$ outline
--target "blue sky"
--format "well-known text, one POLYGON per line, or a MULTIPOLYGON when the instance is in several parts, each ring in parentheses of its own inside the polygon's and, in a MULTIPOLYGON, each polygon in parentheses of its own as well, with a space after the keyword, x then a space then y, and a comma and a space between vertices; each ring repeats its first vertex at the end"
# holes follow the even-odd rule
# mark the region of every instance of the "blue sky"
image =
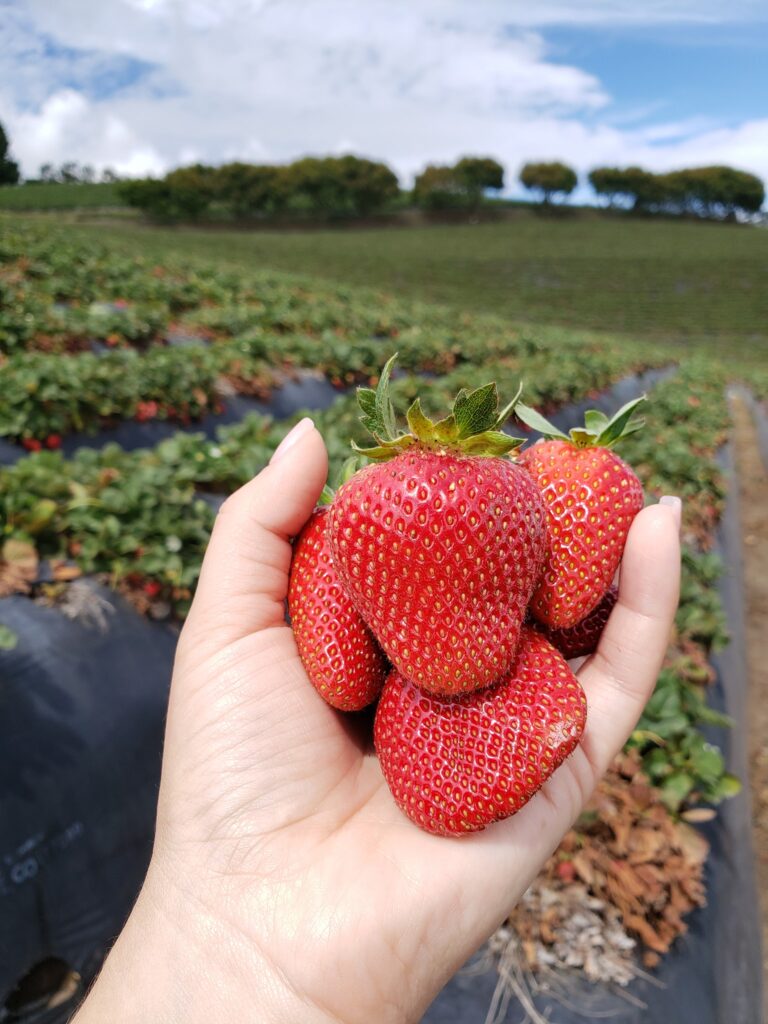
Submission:
POLYGON ((428 162, 450 161, 465 153, 487 153, 503 160, 512 193, 520 164, 529 159, 565 159, 583 173, 594 165, 635 163, 657 170, 725 162, 768 176, 768 0, 585 0, 541 0, 529 5, 511 0, 167 0, 0 0, 0 114, 25 173, 35 175, 41 163, 72 159, 129 174, 158 173, 185 162, 242 159, 281 162, 303 154, 351 151, 388 161, 406 182, 428 162))
POLYGON ((667 25, 647 28, 550 27, 544 33, 556 59, 575 64, 597 77, 612 98, 613 116, 643 123, 688 121, 693 119, 735 125, 744 120, 768 116, 768 24, 692 26, 667 25))

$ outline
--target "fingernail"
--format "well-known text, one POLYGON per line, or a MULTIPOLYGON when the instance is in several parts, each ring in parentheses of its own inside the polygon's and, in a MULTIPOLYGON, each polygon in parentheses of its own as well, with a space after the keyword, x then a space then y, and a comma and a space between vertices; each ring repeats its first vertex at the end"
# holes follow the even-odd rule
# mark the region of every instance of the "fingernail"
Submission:
POLYGON ((662 497, 661 496, 659 504, 670 506, 673 510, 677 525, 679 531, 681 526, 682 506, 681 497, 666 495, 662 497))
POLYGON ((295 445, 298 440, 314 427, 313 419, 305 417, 294 426, 282 440, 274 452, 270 460, 270 464, 276 462, 284 456, 289 449, 295 445))

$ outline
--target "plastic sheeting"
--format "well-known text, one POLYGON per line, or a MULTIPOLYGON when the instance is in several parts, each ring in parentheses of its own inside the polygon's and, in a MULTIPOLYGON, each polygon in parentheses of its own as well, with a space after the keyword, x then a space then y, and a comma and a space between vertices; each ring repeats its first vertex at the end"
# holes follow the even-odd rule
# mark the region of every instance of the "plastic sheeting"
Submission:
MULTIPOLYGON (((19 636, 16 649, 0 652, 0 1008, 20 978, 47 957, 58 957, 88 981, 123 925, 144 878, 153 836, 165 711, 176 636, 171 630, 146 622, 115 595, 88 583, 107 605, 103 626, 72 621, 56 609, 42 607, 21 596, 2 600, 2 621, 19 636)), ((71 1004, 53 1013, 20 1015, 22 1021, 64 1021, 72 1010, 71 1004)))

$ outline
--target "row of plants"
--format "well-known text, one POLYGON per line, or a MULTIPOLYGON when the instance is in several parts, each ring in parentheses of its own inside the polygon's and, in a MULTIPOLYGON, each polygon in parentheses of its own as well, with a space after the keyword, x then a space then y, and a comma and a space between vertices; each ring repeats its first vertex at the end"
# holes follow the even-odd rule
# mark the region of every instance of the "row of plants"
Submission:
MULTIPOLYGON (((0 472, 0 517, 6 538, 33 542, 41 558, 74 558, 84 572, 106 573, 115 583, 129 577, 152 583, 151 589, 162 591, 178 615, 183 615, 198 570, 211 517, 210 506, 200 499, 200 492, 225 494, 251 478, 267 462, 287 426, 253 413, 236 425, 218 428, 216 440, 181 432, 151 449, 128 453, 113 444, 100 451, 82 448, 70 460, 53 451, 41 451, 0 472), (174 558, 168 559, 168 523, 174 558), (172 525, 183 517, 185 530, 172 525)), ((625 356, 587 351, 577 346, 569 356, 561 352, 557 363, 549 350, 532 357, 524 363, 531 382, 525 392, 531 401, 550 406, 577 399, 625 374, 635 364, 625 356)), ((427 408, 441 409, 463 382, 471 387, 475 379, 495 377, 504 391, 512 394, 520 378, 520 363, 510 360, 478 369, 457 370, 433 380, 406 374, 393 383, 394 400, 404 405, 420 392, 427 408)), ((333 476, 348 456, 350 439, 365 440, 354 395, 341 396, 330 408, 313 416, 327 443, 333 476)), ((176 381, 168 367, 167 377, 159 378, 156 394, 168 396, 177 384, 181 395, 191 396, 190 379, 176 381)), ((109 358, 122 357, 126 365, 148 366, 153 360, 130 353, 112 353, 109 358)), ((39 415, 45 393, 30 393, 30 415, 39 415)), ((128 371, 118 377, 127 401, 133 400, 128 371)), ((104 401, 117 401, 108 378, 100 382, 104 401)), ((187 356, 208 356, 211 350, 183 350, 187 356)), ((157 398, 158 407, 168 414, 167 398, 157 398)), ((198 396, 200 409, 211 401, 204 392, 198 396)), ((58 359, 58 367, 70 367, 76 360, 58 359)), ((158 350, 158 355, 173 355, 175 350, 158 350)), ((105 361, 92 357, 97 369, 105 361)), ((191 359, 186 371, 194 372, 191 359)))
MULTIPOLYGON (((56 446, 68 432, 95 432, 121 419, 169 419, 185 424, 218 407, 222 391, 264 396, 287 374, 306 367, 322 373, 339 388, 372 379, 393 347, 398 348, 400 372, 440 375, 456 372, 478 383, 492 365, 503 387, 512 390, 525 365, 530 397, 551 406, 560 404, 642 366, 657 365, 662 359, 657 351, 609 348, 602 339, 571 336, 562 331, 520 332, 494 317, 468 316, 341 288, 320 288, 309 282, 271 275, 207 272, 198 267, 159 268, 104 248, 90 248, 28 225, 2 238, 0 258, 0 340, 10 354, 0 360, 0 436, 19 441, 31 449, 56 446), (165 344, 172 331, 194 347, 165 344)), ((455 382, 450 375, 444 384, 429 382, 439 405, 455 382)))
MULTIPOLYGON (((25 353, 10 357, 0 367, 0 437, 18 441, 33 451, 42 446, 57 447, 62 437, 74 431, 94 433, 124 419, 166 419, 187 425, 209 412, 222 411, 223 393, 231 390, 264 398, 288 375, 303 368, 314 367, 340 387, 372 379, 384 355, 382 345, 365 338, 357 340, 291 335, 278 339, 261 331, 196 348, 155 347, 141 356, 132 350, 117 350, 98 355, 87 353, 65 359, 53 354, 25 353)), ((525 368, 529 398, 546 407, 555 407, 594 390, 602 390, 618 378, 663 361, 658 353, 647 352, 641 356, 583 341, 562 342, 557 349, 544 340, 508 334, 499 347, 517 353, 488 363, 481 369, 463 363, 467 356, 458 343, 441 348, 437 334, 415 332, 402 352, 403 369, 419 373, 442 373, 437 379, 418 382, 416 377, 404 377, 396 383, 404 398, 414 396, 418 387, 439 409, 457 381, 478 382, 494 374, 505 391, 512 392, 525 368), (519 349, 528 349, 532 354, 524 359, 519 349)), ((332 415, 354 425, 354 397, 348 397, 332 415)))
MULTIPOLYGON (((226 360, 219 358, 228 353, 202 349, 187 350, 158 348, 143 356, 129 350, 110 352, 102 356, 86 353, 70 360, 34 352, 12 357, 0 367, 0 436, 19 442, 29 450, 60 447, 62 437, 77 430, 92 433, 125 419, 147 420, 162 419, 187 424, 209 412, 222 410, 216 384, 226 360)), ((254 365, 250 372, 255 381, 257 372, 254 365)))
POLYGON ((709 705, 707 687, 714 679, 708 656, 727 642, 726 619, 716 586, 723 567, 711 550, 716 523, 723 510, 724 482, 715 458, 728 430, 728 414, 724 394, 725 376, 712 362, 698 361, 680 367, 675 375, 654 387, 646 414, 647 428, 624 441, 621 451, 641 476, 649 500, 675 492, 684 498, 681 600, 669 648, 653 694, 632 736, 571 831, 565 837, 510 918, 491 941, 490 950, 503 961, 506 978, 515 975, 514 994, 526 996, 526 977, 578 969, 591 981, 626 986, 643 968, 653 968, 687 927, 686 915, 706 903, 705 866, 709 843, 693 826, 715 816, 713 805, 738 792, 741 784, 726 771, 723 754, 711 737, 732 723, 709 705))

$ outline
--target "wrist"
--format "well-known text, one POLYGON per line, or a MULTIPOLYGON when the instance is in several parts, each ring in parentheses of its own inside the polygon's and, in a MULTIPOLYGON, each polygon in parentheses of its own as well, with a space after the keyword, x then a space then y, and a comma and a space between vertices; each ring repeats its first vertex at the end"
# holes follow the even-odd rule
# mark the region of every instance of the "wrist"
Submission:
POLYGON ((341 1024, 338 1020, 304 999, 290 984, 280 969, 251 944, 197 904, 191 906, 177 887, 163 884, 152 868, 130 917, 72 1024, 102 1024, 106 1019, 116 1024, 145 1024, 149 1019, 169 1024, 214 1024, 254 1018, 265 1024, 341 1024))

